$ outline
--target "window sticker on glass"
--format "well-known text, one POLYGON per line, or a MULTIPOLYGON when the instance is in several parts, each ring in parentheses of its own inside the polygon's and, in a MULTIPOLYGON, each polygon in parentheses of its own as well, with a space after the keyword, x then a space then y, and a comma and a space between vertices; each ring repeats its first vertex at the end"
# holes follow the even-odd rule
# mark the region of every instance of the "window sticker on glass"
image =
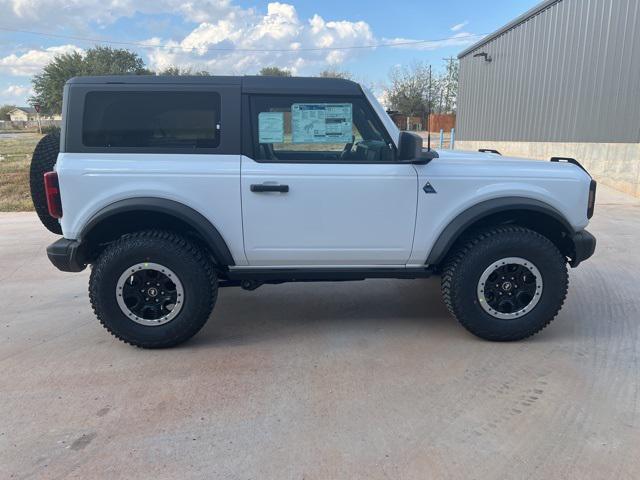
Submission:
POLYGON ((291 106, 292 120, 292 143, 348 143, 352 141, 352 104, 348 103, 343 104, 333 103, 329 104, 319 103, 296 103, 291 106))
POLYGON ((259 143, 284 143, 284 112, 260 112, 258 120, 259 139, 259 143))

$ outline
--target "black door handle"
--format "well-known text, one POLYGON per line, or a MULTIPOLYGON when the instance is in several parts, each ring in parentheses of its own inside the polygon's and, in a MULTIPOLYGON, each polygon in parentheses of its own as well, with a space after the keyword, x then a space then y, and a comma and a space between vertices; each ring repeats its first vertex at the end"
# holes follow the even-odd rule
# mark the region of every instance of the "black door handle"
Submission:
POLYGON ((262 192, 276 192, 285 193, 289 192, 289 185, 271 184, 251 184, 250 187, 251 192, 261 193, 262 192))

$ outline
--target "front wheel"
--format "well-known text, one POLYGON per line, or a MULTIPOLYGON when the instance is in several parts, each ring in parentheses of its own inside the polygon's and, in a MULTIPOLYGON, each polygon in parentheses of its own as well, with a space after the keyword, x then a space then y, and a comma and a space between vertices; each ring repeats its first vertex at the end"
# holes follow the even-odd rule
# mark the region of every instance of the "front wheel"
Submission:
POLYGON ((101 324, 113 335, 126 343, 145 348, 160 348, 174 346, 185 341, 197 333, 207 321, 214 306, 217 294, 217 280, 210 261, 199 248, 184 238, 171 232, 155 231, 144 231, 125 236, 107 247, 94 264, 90 278, 89 292, 92 305, 101 324))
POLYGON ((495 227, 477 234, 453 252, 444 266, 441 285, 444 300, 449 310, 468 331, 481 338, 493 341, 512 341, 524 339, 542 330, 553 320, 563 305, 568 290, 568 276, 565 258, 550 240, 534 231, 517 226, 495 227))

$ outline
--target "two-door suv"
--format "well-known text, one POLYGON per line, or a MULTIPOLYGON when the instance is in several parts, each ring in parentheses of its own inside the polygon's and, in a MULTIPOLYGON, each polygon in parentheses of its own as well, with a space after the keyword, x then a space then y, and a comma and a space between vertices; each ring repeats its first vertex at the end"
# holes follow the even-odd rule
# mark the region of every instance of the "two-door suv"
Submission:
POLYGON ((523 339, 543 329, 556 316, 566 297, 568 285, 567 263, 574 267, 594 253, 596 239, 585 230, 594 208, 596 183, 575 159, 543 161, 504 158, 495 152, 432 151, 415 134, 399 131, 372 93, 350 80, 316 78, 111 76, 74 78, 65 85, 61 136, 46 136, 37 147, 32 162, 31 189, 37 212, 47 228, 64 236, 46 249, 50 260, 59 270, 77 272, 91 265, 89 297, 99 321, 117 338, 140 347, 167 347, 181 343, 197 333, 211 315, 219 286, 240 286, 251 291, 261 285, 295 281, 337 281, 382 278, 414 279, 440 274, 444 301, 453 315, 472 333, 485 339, 503 341, 523 339))

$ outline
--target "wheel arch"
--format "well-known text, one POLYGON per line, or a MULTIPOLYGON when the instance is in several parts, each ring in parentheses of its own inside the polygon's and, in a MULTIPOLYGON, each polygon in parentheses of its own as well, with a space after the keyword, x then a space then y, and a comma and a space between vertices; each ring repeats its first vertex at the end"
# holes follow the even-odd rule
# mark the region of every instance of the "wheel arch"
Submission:
POLYGON ((224 239, 216 227, 205 217, 195 209, 174 200, 152 197, 139 197, 120 200, 106 206, 92 216, 86 223, 80 233, 79 237, 85 245, 90 259, 95 256, 100 245, 114 240, 127 233, 131 233, 149 228, 161 228, 191 235, 199 244, 209 250, 218 265, 224 267, 235 265, 232 255, 224 239))
POLYGON ((468 233, 483 227, 507 224, 516 224, 534 230, 550 239, 564 255, 570 257, 573 250, 572 236, 576 233, 572 226, 562 213, 547 203, 534 199, 523 197, 501 197, 479 203, 458 214, 441 232, 429 253, 426 264, 431 265, 438 265, 443 262, 453 247, 465 238, 468 233))

